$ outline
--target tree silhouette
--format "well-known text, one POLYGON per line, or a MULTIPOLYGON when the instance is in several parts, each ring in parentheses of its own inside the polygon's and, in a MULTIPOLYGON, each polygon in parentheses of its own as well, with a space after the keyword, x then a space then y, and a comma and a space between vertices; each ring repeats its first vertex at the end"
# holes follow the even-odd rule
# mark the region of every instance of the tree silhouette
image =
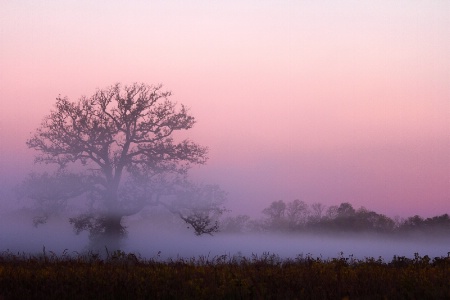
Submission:
MULTIPOLYGON (((170 101, 171 92, 162 92, 161 87, 135 83, 129 86, 114 85, 108 88, 99 90, 91 97, 81 97, 78 102, 71 102, 67 98, 57 97, 55 109, 43 120, 41 125, 27 142, 28 147, 39 151, 35 162, 58 165, 58 170, 55 174, 33 175, 24 182, 24 190, 30 197, 52 208, 49 202, 62 204, 71 199, 84 195, 88 208, 87 212, 69 219, 77 232, 88 230, 93 238, 101 236, 114 239, 123 235, 125 231, 121 221, 125 217, 135 214, 147 205, 161 205, 177 215, 194 228, 196 234, 211 233, 217 231, 217 224, 211 220, 212 214, 220 214, 223 210, 220 206, 224 199, 224 194, 217 187, 205 186, 195 186, 187 181, 187 170, 194 164, 204 164, 207 159, 207 149, 187 139, 176 142, 174 136, 177 131, 188 130, 196 123, 186 107, 170 101)), ((51 209, 46 212, 47 216, 51 209)))
POLYGON ((283 230, 285 229, 287 225, 287 221, 285 217, 286 211, 286 203, 282 200, 278 200, 280 201, 273 201, 270 205, 270 206, 266 208, 261 212, 267 217, 266 222, 265 222, 267 227, 272 229, 283 230))
POLYGON ((307 223, 308 216, 310 212, 307 204, 303 201, 297 199, 287 204, 287 209, 286 216, 288 221, 288 225, 291 230, 294 230, 300 228, 305 225, 306 221, 307 223))

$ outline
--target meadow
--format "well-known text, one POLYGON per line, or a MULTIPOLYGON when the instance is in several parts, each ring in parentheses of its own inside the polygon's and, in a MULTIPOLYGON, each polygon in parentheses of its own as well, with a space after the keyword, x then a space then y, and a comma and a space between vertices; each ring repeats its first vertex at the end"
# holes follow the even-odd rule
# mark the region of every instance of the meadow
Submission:
POLYGON ((268 253, 246 257, 242 255, 168 259, 146 259, 132 253, 117 251, 110 253, 104 259, 92 252, 81 254, 70 254, 66 250, 60 255, 46 251, 44 247, 42 253, 35 255, 5 251, 0 254, 0 299, 450 299, 450 255, 432 258, 415 254, 413 258, 394 256, 392 260, 386 261, 382 258, 372 258, 358 259, 341 255, 335 258, 325 259, 302 255, 289 259, 284 259, 277 255, 268 253))

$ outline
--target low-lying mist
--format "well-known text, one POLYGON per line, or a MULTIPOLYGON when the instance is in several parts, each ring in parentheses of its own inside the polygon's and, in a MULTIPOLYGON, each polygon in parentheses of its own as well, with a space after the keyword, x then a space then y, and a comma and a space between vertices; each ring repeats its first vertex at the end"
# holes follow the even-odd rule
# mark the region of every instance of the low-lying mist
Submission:
MULTIPOLYGON (((450 252, 450 240, 446 238, 423 238, 413 237, 400 239, 395 237, 370 234, 345 235, 292 233, 245 233, 233 234, 220 232, 213 235, 195 236, 189 228, 171 230, 158 227, 145 221, 136 220, 127 223, 128 234, 123 243, 122 251, 140 254, 142 258, 163 260, 180 257, 187 258, 203 256, 211 257, 222 255, 234 256, 235 255, 248 257, 267 253, 279 255, 280 258, 294 258, 300 255, 325 258, 332 258, 342 256, 362 259, 366 257, 382 258, 386 261, 390 261, 394 255, 413 258, 415 253, 432 257, 445 256, 450 252)), ((53 219, 38 227, 33 227, 31 220, 4 214, 0 221, 0 251, 7 251, 34 254, 42 253, 45 246, 45 251, 60 255, 65 249, 67 253, 82 253, 86 251, 89 241, 87 233, 76 235, 66 219, 53 219)))
MULTIPOLYGON (((28 148, 36 150, 35 161, 42 166, 30 173, 14 188, 15 196, 0 192, 0 251, 6 251, 35 254, 44 251, 51 251, 56 254, 75 252, 117 250, 139 254, 144 258, 165 258, 234 255, 250 256, 270 253, 285 258, 294 258, 299 255, 327 258, 342 256, 352 256, 356 258, 379 257, 389 260, 395 255, 412 257, 415 253, 432 256, 446 256, 450 249, 450 218, 448 213, 425 219, 417 215, 405 219, 397 218, 393 219, 364 207, 354 208, 349 202, 328 206, 319 202, 309 204, 300 199, 273 201, 268 207, 253 209, 262 212, 262 219, 253 219, 247 215, 225 216, 231 209, 225 205, 228 193, 215 183, 196 183, 188 174, 190 167, 204 165, 208 159, 208 147, 181 136, 178 132, 191 129, 197 121, 186 107, 170 99, 171 93, 161 87, 138 82, 127 86, 117 83, 96 92, 90 97, 82 96, 75 102, 66 97, 58 97, 54 107, 26 142, 28 148), (3 209, 17 205, 21 200, 24 207, 7 214, 3 209), (445 232, 430 238, 427 233, 445 232), (359 233, 345 235, 340 232, 359 233), (422 237, 413 233, 422 232, 422 237)), ((314 165, 315 176, 325 177, 329 170, 314 165)), ((290 166, 293 162, 288 157, 270 164, 290 166)), ((275 173, 267 172, 267 180, 287 180, 275 173)), ((303 176, 287 176, 296 182, 309 182, 303 176)), ((263 182, 255 181, 255 185, 246 186, 245 189, 259 189, 263 182)), ((316 190, 323 189, 315 183, 310 187, 316 190)), ((339 167, 339 176, 347 171, 339 167)), ((306 192, 306 198, 319 199, 323 197, 311 197, 306 192)), ((371 189, 362 189, 367 194, 371 189)))

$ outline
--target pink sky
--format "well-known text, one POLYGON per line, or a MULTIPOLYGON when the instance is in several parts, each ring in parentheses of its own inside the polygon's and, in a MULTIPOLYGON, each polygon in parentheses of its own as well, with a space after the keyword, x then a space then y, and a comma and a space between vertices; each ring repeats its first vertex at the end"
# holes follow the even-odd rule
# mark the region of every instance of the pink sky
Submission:
POLYGON ((346 201, 393 216, 423 215, 428 216, 450 212, 450 22, 449 1, 284 1, 253 1, 1 1, 0 6, 0 152, 0 175, 5 186, 14 183, 32 169, 32 152, 26 148, 25 141, 51 108, 58 94, 75 99, 117 82, 163 83, 174 94, 173 99, 190 107, 199 122, 186 136, 210 147, 209 164, 193 172, 198 180, 220 184, 229 194, 229 205, 234 211, 246 213, 259 212, 272 201, 300 199, 308 203, 321 202, 329 206, 346 201))

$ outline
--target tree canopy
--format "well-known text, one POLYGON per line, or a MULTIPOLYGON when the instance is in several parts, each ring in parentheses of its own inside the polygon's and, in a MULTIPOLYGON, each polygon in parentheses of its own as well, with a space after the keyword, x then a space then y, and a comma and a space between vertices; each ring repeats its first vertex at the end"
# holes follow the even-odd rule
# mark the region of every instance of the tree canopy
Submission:
POLYGON ((83 96, 76 102, 72 102, 66 97, 57 97, 55 107, 27 142, 28 147, 37 150, 36 162, 57 165, 59 170, 53 174, 33 174, 24 183, 24 190, 27 195, 42 203, 62 203, 82 195, 86 196, 89 208, 87 212, 71 219, 76 230, 88 230, 93 234, 102 234, 119 235, 123 233, 122 218, 139 212, 146 205, 162 205, 191 225, 197 234, 211 233, 217 230, 217 224, 212 222, 211 214, 221 214, 224 195, 218 187, 194 185, 187 180, 187 171, 194 164, 200 165, 206 163, 208 149, 188 139, 177 141, 174 136, 176 132, 190 129, 195 123, 195 119, 184 105, 180 105, 170 100, 171 92, 162 91, 162 87, 136 83, 128 86, 117 84, 105 89, 100 89, 90 97, 83 96), (58 188, 46 189, 42 187, 58 184, 58 188), (188 204, 183 198, 189 198, 188 204))

